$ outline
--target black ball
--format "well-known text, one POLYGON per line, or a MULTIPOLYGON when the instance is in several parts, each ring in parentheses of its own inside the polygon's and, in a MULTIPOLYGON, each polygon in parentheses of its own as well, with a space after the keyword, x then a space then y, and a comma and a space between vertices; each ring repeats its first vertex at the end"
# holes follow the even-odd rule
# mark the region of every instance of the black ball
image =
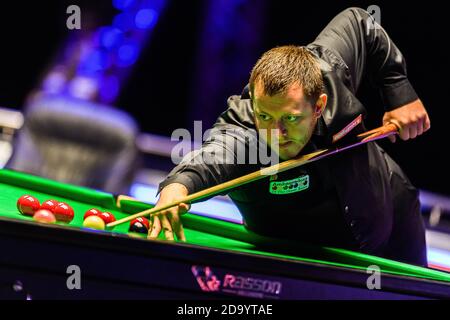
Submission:
POLYGON ((129 232, 133 232, 137 233, 146 234, 148 233, 148 230, 146 226, 142 223, 138 221, 137 221, 130 225, 129 232))

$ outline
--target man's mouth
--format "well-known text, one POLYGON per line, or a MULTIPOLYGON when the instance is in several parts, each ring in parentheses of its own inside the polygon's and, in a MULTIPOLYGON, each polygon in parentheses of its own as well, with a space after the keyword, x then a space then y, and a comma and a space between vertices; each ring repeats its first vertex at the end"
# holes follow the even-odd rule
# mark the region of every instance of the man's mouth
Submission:
POLYGON ((289 147, 292 143, 292 141, 288 141, 284 142, 280 142, 279 145, 280 148, 285 148, 289 147))

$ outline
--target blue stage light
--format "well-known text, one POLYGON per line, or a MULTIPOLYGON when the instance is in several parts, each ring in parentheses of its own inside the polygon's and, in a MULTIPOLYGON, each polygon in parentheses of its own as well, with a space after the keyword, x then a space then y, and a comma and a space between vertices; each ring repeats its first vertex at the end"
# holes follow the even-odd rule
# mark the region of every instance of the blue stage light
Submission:
POLYGON ((134 4, 135 0, 113 0, 113 5, 116 9, 121 10, 125 10, 129 8, 134 4))
POLYGON ((134 20, 134 15, 128 12, 123 13, 119 14, 113 19, 113 26, 120 29, 122 32, 128 31, 134 28, 135 27, 134 20))
POLYGON ((119 92, 120 86, 119 80, 117 76, 113 75, 111 75, 103 78, 101 84, 100 92, 99 93, 101 98, 103 102, 108 103, 113 102, 116 98, 119 92))
POLYGON ((151 8, 158 12, 162 12, 161 11, 165 6, 167 2, 166 0, 141 0, 141 2, 139 4, 141 8, 151 8))
POLYGON ((64 87, 67 82, 67 74, 62 70, 54 70, 49 73, 45 78, 42 85, 43 90, 50 93, 57 93, 63 91, 64 87))
POLYGON ((109 67, 108 55, 103 51, 101 50, 96 50, 88 54, 88 55, 83 62, 79 67, 79 71, 85 74, 94 73, 98 71, 103 70, 109 67))
POLYGON ((155 10, 151 9, 141 9, 136 13, 135 20, 135 24, 137 28, 142 29, 147 29, 151 28, 156 24, 158 16, 158 14, 155 10))
POLYGON ((100 41, 101 45, 107 49, 110 49, 118 45, 119 45, 123 38, 123 34, 118 28, 110 27, 105 27, 100 29, 100 41))
POLYGON ((126 67, 131 65, 136 62, 137 59, 139 54, 139 48, 137 44, 135 43, 128 43, 119 47, 117 52, 118 56, 117 66, 126 67))

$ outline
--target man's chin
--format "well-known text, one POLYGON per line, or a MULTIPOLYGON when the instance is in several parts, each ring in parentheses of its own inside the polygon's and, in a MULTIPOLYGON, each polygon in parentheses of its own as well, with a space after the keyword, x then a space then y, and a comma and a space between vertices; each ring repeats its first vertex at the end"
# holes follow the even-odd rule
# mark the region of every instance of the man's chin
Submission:
POLYGON ((295 150, 280 150, 279 153, 279 158, 284 161, 287 160, 295 158, 298 156, 302 149, 297 149, 295 150))
POLYGON ((272 148, 272 151, 275 151, 278 155, 279 159, 283 160, 283 161, 291 159, 296 158, 304 148, 304 145, 298 144, 299 143, 294 143, 288 147, 284 147, 280 146, 276 149, 272 148))

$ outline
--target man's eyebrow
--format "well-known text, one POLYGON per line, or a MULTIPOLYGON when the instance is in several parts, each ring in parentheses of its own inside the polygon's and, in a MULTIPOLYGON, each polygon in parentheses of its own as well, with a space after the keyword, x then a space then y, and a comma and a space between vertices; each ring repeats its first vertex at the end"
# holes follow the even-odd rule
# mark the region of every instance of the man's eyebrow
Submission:
POLYGON ((263 113, 268 115, 271 116, 270 113, 269 113, 265 111, 260 109, 259 107, 255 106, 255 111, 259 113, 263 113))
POLYGON ((303 112, 297 112, 293 111, 295 112, 289 112, 288 115, 297 116, 303 116, 306 114, 303 112))

